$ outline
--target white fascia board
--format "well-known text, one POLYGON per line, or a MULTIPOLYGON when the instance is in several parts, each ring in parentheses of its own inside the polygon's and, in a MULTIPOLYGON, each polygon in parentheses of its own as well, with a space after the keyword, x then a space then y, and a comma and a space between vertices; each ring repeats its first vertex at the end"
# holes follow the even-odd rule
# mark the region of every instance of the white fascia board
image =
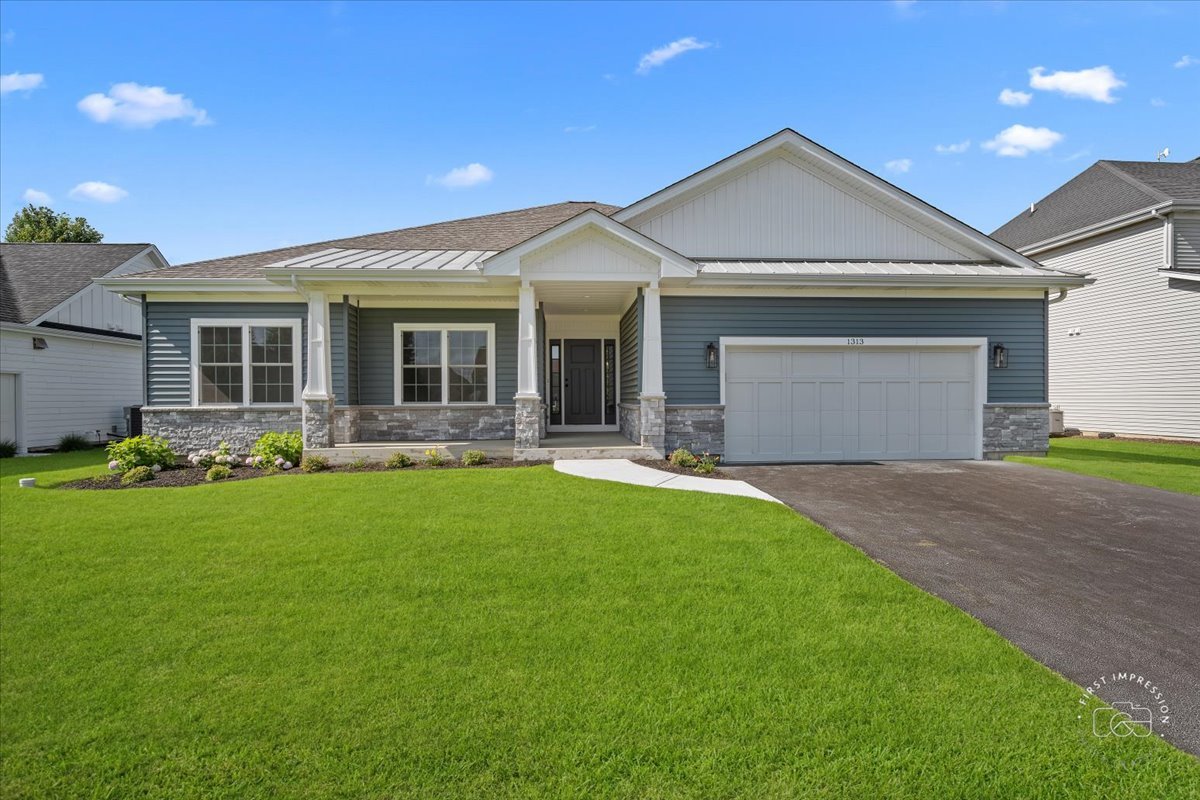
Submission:
POLYGON ((1035 287, 1040 288, 1079 288, 1095 281, 1082 275, 1055 274, 1043 268, 1048 274, 1044 276, 953 276, 931 275, 891 276, 803 275, 702 274, 687 285, 694 287, 711 286, 829 286, 924 287, 965 288, 978 287, 1011 288, 1035 287))
POLYGON ((136 294, 158 292, 291 292, 290 288, 286 288, 262 279, 233 278, 162 278, 150 277, 148 273, 142 273, 145 277, 96 278, 93 282, 119 294, 136 294))
POLYGON ((615 213, 611 218, 625 224, 653 208, 668 203, 699 185, 710 181, 778 148, 788 149, 819 162, 832 172, 846 176, 852 184, 864 185, 882 194, 917 217, 951 231, 1002 263, 1040 269, 1044 267, 1021 253, 1000 243, 977 230, 790 129, 786 129, 765 139, 615 213))
MULTIPOLYGON (((661 277, 690 277, 698 273, 698 267, 694 262, 662 244, 594 209, 589 209, 515 246, 490 257, 482 262, 485 276, 518 276, 521 257, 543 247, 557 239, 570 235, 588 226, 594 226, 631 246, 648 252, 658 257, 662 262, 661 277)), ((581 277, 576 275, 573 279, 577 280, 581 277)))

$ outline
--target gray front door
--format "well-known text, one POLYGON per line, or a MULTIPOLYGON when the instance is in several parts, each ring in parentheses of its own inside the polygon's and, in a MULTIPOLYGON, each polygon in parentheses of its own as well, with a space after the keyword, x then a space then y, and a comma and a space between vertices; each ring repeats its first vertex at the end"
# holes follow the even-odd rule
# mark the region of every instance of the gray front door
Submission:
POLYGON ((564 379, 565 408, 564 425, 598 424, 602 423, 601 393, 601 340, 565 340, 564 345, 565 352, 564 379))

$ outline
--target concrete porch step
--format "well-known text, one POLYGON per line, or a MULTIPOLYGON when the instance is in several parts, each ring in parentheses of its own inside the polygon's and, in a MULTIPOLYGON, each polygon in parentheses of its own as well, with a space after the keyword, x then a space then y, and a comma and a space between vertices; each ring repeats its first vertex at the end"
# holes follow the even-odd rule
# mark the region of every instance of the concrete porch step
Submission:
POLYGON ((545 445, 534 448, 514 448, 513 457, 515 461, 548 461, 586 459, 621 459, 636 460, 662 458, 662 454, 650 447, 639 446, 631 442, 624 445, 609 445, 593 446, 567 445, 561 446, 545 445))

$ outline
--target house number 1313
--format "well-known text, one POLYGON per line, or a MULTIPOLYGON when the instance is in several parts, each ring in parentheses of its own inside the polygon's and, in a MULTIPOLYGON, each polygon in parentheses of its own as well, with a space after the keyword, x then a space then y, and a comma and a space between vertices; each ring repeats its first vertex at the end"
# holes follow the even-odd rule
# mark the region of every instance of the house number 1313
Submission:
POLYGON ((850 337, 846 340, 848 345, 862 345, 865 343, 864 338, 858 337, 850 337))

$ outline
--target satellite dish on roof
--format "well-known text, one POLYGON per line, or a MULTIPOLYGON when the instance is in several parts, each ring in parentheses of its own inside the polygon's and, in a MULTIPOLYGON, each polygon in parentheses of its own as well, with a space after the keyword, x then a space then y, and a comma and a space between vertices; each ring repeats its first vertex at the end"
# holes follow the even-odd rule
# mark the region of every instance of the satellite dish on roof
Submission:
POLYGON ((1170 156, 1170 151, 1169 147, 1165 147, 1156 155, 1156 161, 1160 162, 1164 160, 1170 156))

